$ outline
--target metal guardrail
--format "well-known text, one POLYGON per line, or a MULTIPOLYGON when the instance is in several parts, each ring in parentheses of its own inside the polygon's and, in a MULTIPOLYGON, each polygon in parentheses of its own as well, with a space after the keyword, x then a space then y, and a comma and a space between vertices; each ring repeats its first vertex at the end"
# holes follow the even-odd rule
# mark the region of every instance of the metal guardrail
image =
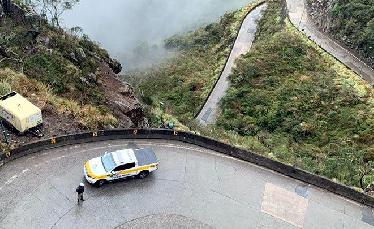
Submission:
POLYGON ((113 129, 94 132, 90 132, 56 137, 24 145, 12 151, 7 155, 3 154, 0 158, 0 166, 10 161, 26 155, 54 148, 77 144, 122 139, 158 139, 179 141, 199 146, 208 149, 264 167, 290 177, 326 190, 346 198, 374 208, 374 198, 364 194, 344 185, 336 183, 324 177, 318 176, 297 168, 271 159, 218 141, 213 139, 197 135, 187 132, 180 132, 164 129, 113 129))

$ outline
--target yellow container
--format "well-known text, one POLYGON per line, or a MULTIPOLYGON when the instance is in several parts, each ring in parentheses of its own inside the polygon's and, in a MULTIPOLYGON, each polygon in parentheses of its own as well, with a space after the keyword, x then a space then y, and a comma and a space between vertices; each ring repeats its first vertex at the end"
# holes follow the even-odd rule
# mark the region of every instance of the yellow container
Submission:
POLYGON ((17 130, 22 133, 26 131, 31 128, 35 127, 43 123, 42 118, 41 110, 25 98, 16 92, 12 92, 0 98, 0 116, 9 123, 17 130))

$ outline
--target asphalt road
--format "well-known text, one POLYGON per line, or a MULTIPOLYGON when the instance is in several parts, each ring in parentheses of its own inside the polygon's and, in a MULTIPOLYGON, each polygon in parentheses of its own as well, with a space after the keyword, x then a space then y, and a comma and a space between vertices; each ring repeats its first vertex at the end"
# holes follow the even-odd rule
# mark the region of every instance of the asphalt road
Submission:
POLYGON ((374 69, 371 68, 348 50, 343 47, 325 34, 320 32, 315 26, 309 17, 306 9, 305 0, 287 0, 287 6, 289 13, 289 17, 292 23, 301 31, 317 44, 324 49, 333 56, 339 60, 345 65, 350 68, 359 75, 365 80, 372 85, 374 85, 374 69))
POLYGON ((332 228, 371 228, 374 223, 373 210, 320 189, 263 168, 199 147, 179 142, 135 140, 120 140, 78 145, 55 149, 19 158, 0 167, 0 228, 160 228, 332 228), (103 154, 103 152, 126 147, 153 147, 160 161, 160 168, 152 175, 143 180, 131 179, 106 185, 101 188, 86 185, 85 202, 77 206, 75 188, 83 178, 83 164, 86 160, 103 154))
POLYGON ((203 125, 211 124, 215 122, 218 115, 219 106, 218 105, 220 101, 225 94, 229 86, 229 81, 228 77, 231 75, 235 62, 235 60, 243 54, 247 53, 250 49, 256 33, 257 27, 257 21, 261 18, 263 10, 266 8, 266 3, 257 7, 250 12, 244 20, 239 32, 228 60, 222 73, 204 106, 198 115, 197 120, 203 125))

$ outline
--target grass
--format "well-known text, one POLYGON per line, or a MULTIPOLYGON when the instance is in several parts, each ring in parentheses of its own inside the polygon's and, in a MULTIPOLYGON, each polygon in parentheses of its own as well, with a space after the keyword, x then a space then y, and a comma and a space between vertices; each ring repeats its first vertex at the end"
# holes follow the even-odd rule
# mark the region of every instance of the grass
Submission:
POLYGON ((337 182, 356 187, 365 187, 374 180, 373 164, 374 156, 374 98, 373 89, 364 81, 317 46, 296 29, 282 14, 282 5, 280 0, 268 0, 268 7, 259 23, 255 41, 251 50, 237 61, 237 66, 230 77, 231 85, 229 91, 221 103, 221 113, 216 125, 203 128, 193 121, 194 116, 201 106, 217 78, 227 56, 233 40, 228 37, 220 39, 222 34, 216 36, 217 32, 230 34, 238 26, 245 13, 238 11, 224 16, 219 23, 213 24, 190 33, 173 37, 165 43, 170 47, 177 48, 181 53, 166 64, 141 74, 143 80, 138 86, 139 92, 150 108, 149 116, 156 124, 166 112, 169 118, 188 125, 183 127, 232 145, 242 148, 329 178, 337 182), (165 103, 164 110, 159 104, 160 100, 165 103))
MULTIPOLYGON (((337 0, 328 8, 326 13, 325 13, 330 20, 327 24, 323 24, 331 35, 336 39, 342 42, 349 47, 356 50, 363 56, 369 59, 370 63, 374 65, 374 0, 337 0)), ((315 4, 316 0, 308 0, 308 4, 315 4)))
MULTIPOLYGON (((208 95, 212 89, 222 70, 229 55, 242 21, 249 11, 257 4, 257 2, 247 6, 240 10, 230 13, 225 14, 218 23, 210 24, 195 31, 174 36, 166 40, 165 44, 167 48, 178 50, 177 56, 166 63, 147 71, 137 73, 132 77, 140 82, 135 85, 145 104, 147 104, 150 111, 149 114, 160 108, 160 102, 165 103, 165 109, 170 115, 174 116, 182 122, 186 123, 193 119, 200 109, 208 95)), ((152 115, 151 120, 155 126, 161 121, 156 115, 152 115)))
POLYGON ((24 95, 32 102, 42 109, 48 105, 52 106, 55 112, 62 115, 70 116, 84 129, 89 129, 93 130, 110 126, 115 126, 117 122, 116 118, 108 112, 104 112, 94 106, 87 104, 83 105, 73 100, 64 98, 56 95, 47 87, 42 83, 34 79, 28 79, 24 74, 17 73, 10 69, 0 69, 0 78, 14 90, 23 95, 24 95))
POLYGON ((268 9, 259 24, 258 36, 250 52, 243 56, 237 63, 237 67, 230 77, 231 87, 222 102, 222 111, 216 126, 211 132, 216 136, 218 131, 224 129, 227 134, 220 137, 231 139, 231 143, 254 151, 278 160, 327 177, 345 184, 359 187, 362 180, 365 185, 374 180, 374 174, 371 168, 373 163, 374 118, 373 90, 369 85, 352 72, 325 53, 314 44, 308 40, 287 21, 283 23, 279 20, 281 7, 280 0, 273 0, 268 2, 268 9))
POLYGON ((104 104, 103 97, 95 84, 87 85, 82 79, 87 77, 90 73, 95 74, 101 61, 105 61, 109 60, 109 56, 107 52, 91 41, 86 36, 78 37, 68 34, 61 29, 52 27, 42 22, 36 26, 28 23, 16 23, 10 18, 4 16, 0 29, 0 33, 5 35, 0 38, 1 47, 5 48, 10 58, 0 58, 0 68, 10 68, 14 70, 25 74, 29 79, 35 79, 44 84, 49 86, 53 94, 85 104, 96 105, 100 105, 104 104), (40 33, 35 40, 33 34, 29 31, 34 31, 40 33), (81 59, 78 55, 79 51, 85 55, 81 59))
POLYGON ((0 37, 1 50, 0 61, 0 94, 4 94, 12 89, 29 98, 40 107, 52 107, 57 113, 72 117, 82 129, 95 129, 116 126, 118 122, 109 109, 103 93, 98 86, 100 79, 98 68, 101 62, 112 62, 107 52, 92 41, 86 36, 78 37, 70 34, 59 28, 55 28, 44 22, 19 23, 8 17, 3 17, 0 32, 4 36, 0 37), (92 82, 93 77, 87 77, 91 74, 96 74, 97 82, 92 82), (35 39, 34 34, 38 34, 35 39))

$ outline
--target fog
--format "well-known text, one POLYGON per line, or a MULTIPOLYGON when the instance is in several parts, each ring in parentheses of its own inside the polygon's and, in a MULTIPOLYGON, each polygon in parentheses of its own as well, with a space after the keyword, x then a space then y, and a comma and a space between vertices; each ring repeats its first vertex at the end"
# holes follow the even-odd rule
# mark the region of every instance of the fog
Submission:
POLYGON ((251 2, 253 0, 100 0, 81 0, 79 4, 75 6, 73 10, 67 12, 63 15, 62 24, 67 28, 78 26, 82 27, 84 33, 107 49, 112 56, 116 58, 122 63, 125 70, 132 70, 140 68, 148 67, 161 61, 170 54, 162 48, 162 44, 165 39, 175 34, 190 30, 202 25, 215 21, 226 12, 239 8, 251 2))

